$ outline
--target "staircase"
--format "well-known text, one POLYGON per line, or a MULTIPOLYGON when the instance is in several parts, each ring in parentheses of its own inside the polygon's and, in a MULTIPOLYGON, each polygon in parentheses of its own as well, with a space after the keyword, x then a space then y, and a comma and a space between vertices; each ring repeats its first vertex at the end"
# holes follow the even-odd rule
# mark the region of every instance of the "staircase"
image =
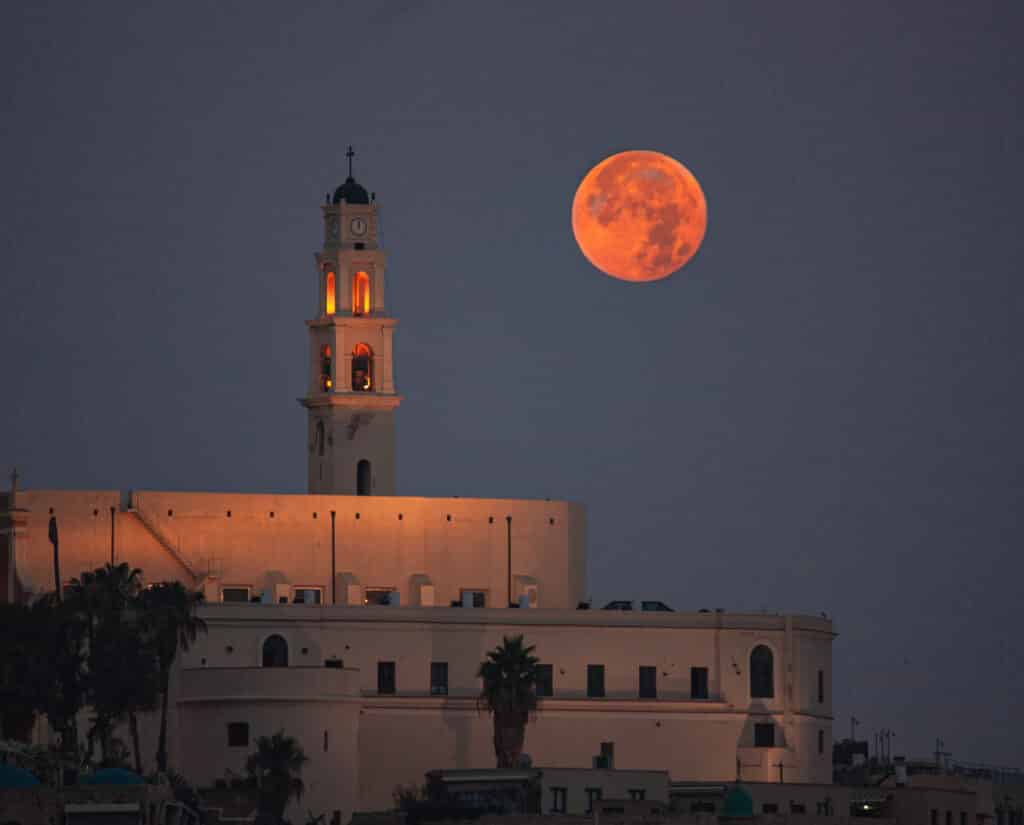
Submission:
POLYGON ((187 573, 192 577, 192 585, 197 584, 203 577, 195 570, 191 564, 152 522, 148 520, 138 508, 130 507, 123 511, 135 517, 142 526, 173 559, 184 568, 187 573))

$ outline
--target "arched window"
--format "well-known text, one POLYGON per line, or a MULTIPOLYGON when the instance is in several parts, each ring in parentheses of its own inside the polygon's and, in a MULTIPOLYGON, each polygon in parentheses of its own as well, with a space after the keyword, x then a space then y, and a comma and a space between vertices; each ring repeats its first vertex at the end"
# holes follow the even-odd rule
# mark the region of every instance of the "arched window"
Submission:
POLYGON ((316 440, 317 452, 319 456, 324 456, 325 448, 325 428, 322 420, 318 420, 316 426, 316 440))
POLYGON ((365 459, 361 459, 357 465, 357 495, 371 495, 372 491, 372 483, 371 462, 365 459))
POLYGON ((283 667, 288 667, 288 646, 286 641, 282 636, 274 634, 270 636, 264 641, 262 651, 262 666, 266 668, 283 667))
POLYGON ((371 391, 373 384, 373 356, 372 351, 368 345, 361 343, 354 348, 352 355, 352 391, 371 391))
POLYGON ((773 656, 772 652, 767 646, 759 645, 752 650, 750 657, 750 692, 751 698, 774 698, 774 679, 773 656))
POLYGON ((329 391, 333 388, 332 369, 332 351, 329 344, 325 344, 321 346, 320 353, 321 364, 320 371, 320 380, 321 390, 325 392, 329 391))
POLYGON ((334 271, 327 271, 325 277, 325 314, 330 315, 334 315, 336 308, 336 279, 334 271))
POLYGON ((369 275, 364 271, 360 271, 353 274, 352 285, 352 289, 353 293, 352 308, 353 315, 359 315, 368 314, 371 309, 371 288, 369 275))

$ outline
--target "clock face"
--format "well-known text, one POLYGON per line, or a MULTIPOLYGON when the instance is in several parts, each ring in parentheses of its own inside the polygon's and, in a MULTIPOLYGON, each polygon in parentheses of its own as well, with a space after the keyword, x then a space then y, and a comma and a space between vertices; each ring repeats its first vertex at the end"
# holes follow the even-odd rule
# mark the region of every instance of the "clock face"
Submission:
POLYGON ((360 236, 365 234, 367 229, 367 223, 363 218, 357 217, 352 219, 350 226, 352 233, 360 236))

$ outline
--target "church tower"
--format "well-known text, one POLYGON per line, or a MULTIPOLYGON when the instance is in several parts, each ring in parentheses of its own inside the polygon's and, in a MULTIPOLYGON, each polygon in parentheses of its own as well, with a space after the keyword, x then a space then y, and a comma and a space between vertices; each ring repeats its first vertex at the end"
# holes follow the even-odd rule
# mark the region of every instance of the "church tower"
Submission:
POLYGON ((402 400, 396 393, 393 366, 393 335, 398 320, 388 317, 384 305, 385 256, 378 243, 378 207, 375 199, 352 177, 352 147, 348 147, 349 176, 321 208, 324 222, 324 241, 321 251, 315 255, 318 300, 314 319, 308 320, 310 363, 307 394, 299 402, 307 409, 308 491, 316 494, 395 495, 395 435, 394 412, 402 400))

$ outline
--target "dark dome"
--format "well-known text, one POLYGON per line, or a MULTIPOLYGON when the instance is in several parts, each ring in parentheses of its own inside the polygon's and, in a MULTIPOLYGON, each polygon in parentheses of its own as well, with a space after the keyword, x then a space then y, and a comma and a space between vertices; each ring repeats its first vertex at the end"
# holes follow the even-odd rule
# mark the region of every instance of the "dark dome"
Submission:
POLYGON ((369 204, 370 200, 366 189, 355 181, 353 177, 349 176, 342 185, 335 190, 332 201, 334 205, 344 202, 351 204, 369 204))

